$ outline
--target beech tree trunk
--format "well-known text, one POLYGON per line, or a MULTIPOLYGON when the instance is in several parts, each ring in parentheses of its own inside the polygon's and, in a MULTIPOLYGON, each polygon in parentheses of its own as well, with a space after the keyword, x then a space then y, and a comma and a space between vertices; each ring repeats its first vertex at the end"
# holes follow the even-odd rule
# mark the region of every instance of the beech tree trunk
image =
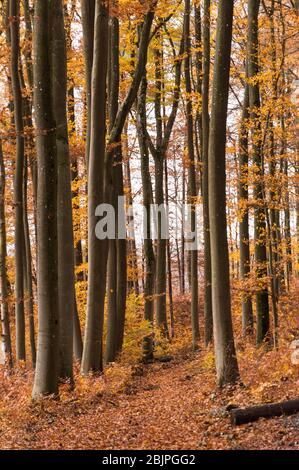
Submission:
POLYGON ((239 377, 238 367, 235 349, 232 324, 231 309, 229 266, 227 235, 226 206, 226 184, 225 171, 226 129, 229 83, 231 43, 232 39, 233 0, 220 0, 218 11, 213 89, 209 144, 209 205, 212 271, 212 299, 217 380, 219 386, 237 381, 239 377))
POLYGON ((34 307, 34 298, 32 278, 32 259, 31 252, 30 231, 28 218, 27 201, 27 190, 28 180, 27 159, 25 159, 25 166, 23 188, 24 211, 23 215, 24 231, 24 285, 25 297, 26 313, 28 316, 29 330, 30 344, 32 365, 35 369, 36 361, 36 351, 35 330, 34 307))
MULTIPOLYGON (((155 290, 156 298, 155 307, 157 324, 167 337, 168 329, 166 309, 166 244, 165 233, 163 239, 162 228, 166 221, 167 223, 167 218, 164 201, 164 187, 163 183, 164 167, 164 162, 177 112, 180 95, 181 71, 181 58, 175 57, 175 82, 173 91, 172 108, 168 118, 167 122, 162 125, 161 102, 162 89, 161 84, 162 73, 161 62, 162 58, 158 48, 154 49, 155 59, 155 80, 156 84, 155 103, 156 137, 156 141, 154 145, 149 134, 147 132, 147 139, 150 151, 154 158, 155 166, 155 203, 160 210, 158 213, 157 228, 156 268, 155 279, 155 290)), ((184 46, 184 39, 182 36, 179 53, 180 57, 183 52, 184 46)))
MULTIPOLYGON (((152 327, 154 312, 154 298, 155 276, 155 257, 153 247, 151 231, 150 208, 153 198, 150 172, 149 167, 149 153, 146 134, 147 127, 146 104, 146 94, 147 86, 146 77, 143 77, 138 94, 137 109, 137 130, 141 160, 141 169, 143 200, 143 204, 146 216, 145 224, 146 229, 144 235, 145 274, 144 299, 145 297, 144 314, 144 318, 152 327)), ((143 357, 145 362, 153 360, 153 336, 150 334, 143 339, 143 357)))
POLYGON ((203 73, 202 96, 202 156, 203 168, 202 185, 203 207, 204 250, 204 310, 205 332, 205 345, 207 346, 211 343, 213 335, 212 295, 211 276, 211 260, 210 237, 209 210, 208 166, 209 138, 209 97, 210 75, 210 0, 204 0, 203 27, 203 73))
POLYGON ((58 244, 58 282, 59 304, 59 319, 60 323, 59 340, 59 378, 73 380, 73 320, 75 312, 74 302, 75 298, 74 259, 74 244, 72 210, 71 175, 68 138, 67 115, 67 74, 66 51, 66 42, 64 22, 63 4, 61 0, 52 0, 51 10, 52 18, 52 35, 51 39, 52 65, 53 109, 56 128, 57 169, 58 173, 57 216, 58 244))
POLYGON ((102 342, 106 280, 107 248, 107 241, 98 239, 95 232, 97 223, 96 210, 97 206, 104 202, 104 183, 106 123, 106 81, 108 57, 108 9, 106 0, 96 0, 94 43, 94 54, 92 71, 90 144, 89 163, 88 192, 88 258, 89 262, 88 283, 87 314, 81 370, 84 375, 90 372, 99 372, 103 371, 102 354, 102 342))
POLYGON ((57 158, 55 124, 53 112, 52 88, 53 84, 51 48, 51 42, 53 5, 51 0, 35 0, 35 15, 34 22, 35 26, 34 45, 34 97, 36 128, 37 159, 38 171, 37 218, 38 294, 38 341, 36 370, 32 395, 35 400, 47 395, 51 394, 58 395, 58 390, 59 313, 58 292, 58 251, 57 228, 57 158))
MULTIPOLYGON (((74 356, 77 361, 81 362, 83 349, 83 345, 81 327, 78 313, 75 287, 74 289, 74 309, 73 332, 73 350, 74 356)), ((68 98, 67 103, 68 113, 68 117, 71 122, 70 137, 72 137, 76 132, 76 122, 75 105, 74 86, 71 81, 68 88, 68 98)), ((82 240, 79 239, 75 247, 75 255, 74 268, 81 266, 83 262, 82 245, 82 240)), ((78 163, 76 157, 71 160, 71 180, 73 182, 78 180, 78 163)), ((84 274, 82 271, 76 274, 74 279, 80 282, 84 279, 84 274)), ((72 198, 79 198, 79 192, 77 188, 72 193, 72 198)), ((72 46, 71 41, 71 35, 67 34, 67 45, 72 46)))
POLYGON ((184 25, 184 31, 185 51, 186 57, 184 63, 186 95, 187 133, 187 143, 189 163, 188 169, 189 177, 189 202, 191 211, 190 216, 190 228, 194 238, 189 241, 191 244, 190 260, 191 268, 191 309, 192 337, 193 349, 197 349, 200 335, 199 330, 198 294, 198 253, 197 248, 193 245, 197 245, 197 231, 196 206, 197 190, 196 179, 195 158, 193 134, 193 109, 191 95, 192 92, 190 66, 191 47, 190 38, 190 13, 191 7, 190 0, 185 0, 184 25))
MULTIPOLYGON (((257 325, 256 340, 258 345, 262 343, 268 336, 269 330, 269 312, 268 289, 266 284, 267 268, 267 253, 265 239, 266 228, 265 201, 263 195, 263 184, 262 145, 262 133, 259 113, 260 107, 260 97, 259 84, 257 80, 249 82, 249 95, 250 113, 253 126, 252 136, 253 146, 253 162, 255 166, 255 177, 256 181, 254 187, 255 207, 254 211, 255 251, 255 257, 257 273, 260 282, 264 284, 256 294, 256 307, 257 325)), ((258 19, 260 0, 248 0, 248 56, 247 60, 248 74, 248 78, 256 78, 259 72, 258 59, 258 19)))
POLYGON ((9 10, 10 18, 11 61, 11 75, 14 106, 14 120, 16 132, 16 154, 14 184, 15 225, 15 305, 16 327, 16 358, 18 361, 25 360, 26 356, 25 351, 25 321, 24 310, 23 261, 24 236, 23 213, 23 183, 24 161, 24 154, 25 148, 24 144, 23 107, 23 101, 19 75, 19 63, 20 49, 19 38, 20 6, 19 0, 10 0, 10 6, 9 10))
MULTIPOLYGON (((250 250, 249 227, 248 194, 248 139, 249 99, 249 94, 248 85, 246 85, 244 99, 242 115, 239 134, 239 177, 240 181, 239 186, 239 203, 241 204, 242 212, 242 217, 239 226, 240 252, 240 278, 245 281, 250 273, 250 250)), ((252 334, 253 332, 253 319, 252 300, 246 289, 243 295, 242 304, 242 329, 243 335, 252 334)))
POLYGON ((9 368, 11 368, 13 364, 9 316, 8 295, 8 285, 6 261, 7 252, 6 233, 5 206, 5 170, 2 147, 2 141, 0 138, 0 284, 1 306, 0 312, 1 324, 1 347, 4 354, 4 359, 9 368))
MULTIPOLYGON (((117 355, 122 349, 124 331, 126 298, 127 274, 126 251, 126 240, 120 238, 117 228, 115 240, 109 240, 108 271, 107 296, 108 298, 108 309, 106 353, 106 362, 114 362, 117 355)), ((119 84, 119 22, 116 16, 110 17, 110 47, 109 80, 109 110, 110 130, 112 129, 118 110, 119 84)), ((123 179, 122 156, 122 149, 120 141, 108 158, 114 159, 112 167, 109 165, 111 172, 108 176, 110 181, 110 188, 109 199, 115 210, 115 216, 117 222, 120 211, 124 215, 124 207, 119 207, 120 201, 124 194, 123 179)), ((124 217, 121 219, 125 223, 124 217)), ((115 2, 114 7, 118 6, 115 2)))
POLYGON ((90 148, 90 137, 91 115, 91 99, 92 77, 93 56, 94 52, 94 36, 95 14, 95 4, 96 0, 81 0, 81 13, 82 17, 83 39, 84 56, 85 66, 85 75, 86 97, 87 111, 86 134, 86 154, 85 152, 86 165, 88 169, 88 167, 90 148))

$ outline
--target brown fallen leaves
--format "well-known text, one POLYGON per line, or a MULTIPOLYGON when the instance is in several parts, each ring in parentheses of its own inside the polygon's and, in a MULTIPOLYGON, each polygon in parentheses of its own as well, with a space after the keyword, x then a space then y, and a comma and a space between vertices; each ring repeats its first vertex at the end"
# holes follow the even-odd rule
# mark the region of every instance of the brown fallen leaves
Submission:
POLYGON ((299 397, 299 369, 291 365, 289 349, 289 340, 298 321, 296 315, 291 322, 289 312, 281 329, 279 351, 258 349, 249 343, 245 344, 238 336, 237 342, 243 345, 237 350, 243 385, 218 390, 215 385, 212 351, 190 352, 185 344, 176 351, 173 345, 174 359, 168 363, 156 363, 146 366, 123 363, 114 365, 100 378, 81 378, 77 373, 75 390, 71 391, 66 384, 62 387, 59 401, 47 400, 38 404, 32 404, 30 397, 33 373, 20 368, 10 376, 5 376, 3 370, 0 371, 0 448, 5 449, 240 449, 299 449, 299 416, 283 417, 237 427, 231 427, 227 407, 235 405, 242 406, 299 397))

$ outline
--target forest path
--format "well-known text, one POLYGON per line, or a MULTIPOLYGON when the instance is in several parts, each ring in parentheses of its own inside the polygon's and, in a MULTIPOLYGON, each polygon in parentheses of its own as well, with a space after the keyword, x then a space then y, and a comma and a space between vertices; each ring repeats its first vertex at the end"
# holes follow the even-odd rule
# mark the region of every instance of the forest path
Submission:
MULTIPOLYGON (((49 401, 41 406, 28 404, 26 414, 15 417, 7 415, 6 427, 0 440, 0 448, 67 449, 253 449, 257 448, 278 449, 299 449, 299 416, 277 418, 269 421, 260 420, 259 422, 235 428, 230 425, 229 417, 225 410, 225 406, 230 403, 246 403, 249 398, 247 387, 230 388, 221 392, 215 388, 214 373, 207 366, 203 367, 203 357, 200 353, 180 356, 169 363, 156 363, 147 367, 139 366, 133 369, 132 377, 125 381, 121 391, 107 390, 96 392, 94 387, 95 381, 91 383, 90 391, 83 391, 79 383, 76 398, 72 400, 63 395, 60 401, 54 404, 49 401)), ((109 377, 103 380, 109 382, 109 377)), ((11 410, 11 415, 17 411, 11 410)), ((285 394, 281 389, 280 394, 285 394)))

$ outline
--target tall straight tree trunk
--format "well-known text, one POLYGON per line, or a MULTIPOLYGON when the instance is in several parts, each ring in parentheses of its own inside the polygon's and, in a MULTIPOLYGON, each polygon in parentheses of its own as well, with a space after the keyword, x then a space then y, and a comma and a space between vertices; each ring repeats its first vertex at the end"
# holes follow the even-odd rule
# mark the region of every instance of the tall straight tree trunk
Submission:
MULTIPOLYGON (((250 250, 249 227, 248 194, 248 130, 249 108, 249 94, 248 85, 246 85, 244 99, 242 115, 239 134, 239 172, 240 176, 239 191, 239 202, 243 208, 241 220, 239 224, 240 254, 240 279, 245 281, 250 273, 250 250)), ((246 292, 242 301, 242 329, 243 335, 252 334, 253 330, 253 314, 251 297, 246 292)))
POLYGON ((108 58, 108 14, 109 2, 97 0, 96 5, 93 66, 92 73, 91 108, 91 134, 89 168, 89 175, 92 179, 89 183, 88 189, 89 247, 89 268, 88 291, 87 320, 81 371, 85 374, 91 371, 102 371, 102 341, 106 276, 107 258, 107 242, 97 239, 95 234, 96 220, 95 211, 97 206, 106 199, 108 194, 105 185, 104 169, 109 176, 113 162, 111 155, 115 146, 120 145, 122 131, 128 114, 136 98, 138 90, 147 62, 147 53, 155 7, 157 2, 156 0, 149 2, 149 9, 145 15, 140 36, 140 43, 134 76, 128 92, 117 112, 108 140, 106 167, 105 162, 106 81, 108 58))
POLYGON ((85 69, 86 97, 87 111, 86 134, 86 165, 88 169, 89 156, 90 150, 90 139, 91 117, 91 99, 92 77, 93 56, 94 52, 94 36, 95 14, 95 8, 96 0, 81 0, 82 28, 83 26, 83 41, 84 53, 85 69))
POLYGON ((191 96, 192 91, 190 67, 191 54, 190 31, 190 13, 191 7, 190 0, 185 0, 184 25, 184 33, 185 51, 186 57, 184 63, 186 94, 187 134, 188 162, 189 189, 188 193, 189 197, 189 201, 191 211, 190 216, 190 226, 192 234, 194 234, 194 238, 191 242, 190 262, 191 264, 191 306, 192 337, 193 350, 198 347, 199 337, 199 324, 198 301, 198 257, 197 244, 196 202, 197 194, 195 159, 193 132, 193 110, 191 96))
MULTIPOLYGON (((269 255, 269 262, 271 256, 273 263, 273 278, 271 281, 275 291, 274 296, 278 301, 280 286, 281 276, 278 275, 279 252, 280 232, 280 212, 277 208, 277 193, 279 190, 277 187, 276 169, 275 136, 274 122, 273 121, 275 117, 275 109, 269 115, 269 172, 271 177, 270 196, 271 206, 269 210, 270 218, 270 239, 267 244, 270 246, 269 255)), ((275 103, 277 99, 277 67, 276 63, 277 59, 275 33, 275 24, 274 20, 275 6, 275 0, 271 0, 271 6, 266 12, 269 18, 270 24, 271 54, 272 89, 272 99, 275 103)), ((282 52, 283 55, 282 59, 284 62, 284 43, 283 41, 282 52)))
MULTIPOLYGON (((175 81, 173 91, 173 95, 172 108, 166 124, 162 125, 161 104, 162 86, 161 87, 162 71, 162 57, 160 49, 156 47, 154 51, 155 61, 155 80, 156 84, 155 103, 156 141, 155 146, 147 132, 148 145, 154 158, 155 166, 155 203, 159 210, 157 219, 157 237, 156 260, 156 288, 155 292, 156 296, 156 316, 157 324, 167 337, 168 331, 166 308, 166 241, 165 236, 162 232, 163 225, 167 222, 167 216, 164 201, 164 177, 164 163, 173 127, 177 113, 180 95, 181 71, 181 57, 175 56, 175 81)), ((184 41, 182 36, 179 52, 179 56, 183 55, 184 41)))
MULTIPOLYGON (((151 227, 150 208, 153 198, 150 172, 149 167, 149 154, 146 135, 147 129, 146 104, 146 96, 147 86, 146 77, 143 77, 138 94, 137 109, 137 130, 141 159, 141 169, 143 200, 143 205, 145 213, 145 222, 144 244, 145 266, 145 277, 144 296, 145 300, 144 311, 144 318, 152 327, 154 312, 154 300, 155 274, 155 257, 153 247, 151 232, 151 227)), ((146 362, 153 359, 153 337, 151 333, 143 339, 143 357, 146 362)))
MULTIPOLYGON (((134 226, 134 215, 133 210, 130 215, 130 219, 131 233, 130 238, 128 241, 128 252, 129 258, 128 262, 133 272, 133 278, 128 282, 128 286, 130 289, 135 291, 136 295, 139 295, 138 269, 138 262, 137 253, 136 240, 134 226)), ((132 190, 131 177, 130 160, 128 155, 125 164, 125 177, 126 181, 128 206, 132 209, 133 207, 133 201, 132 190)), ((127 137, 127 128, 126 131, 126 139, 127 137)), ((126 145, 127 148, 127 142, 126 145)))
POLYGON ((181 239, 181 293, 185 295, 185 240, 185 213, 186 191, 186 186, 185 167, 185 163, 183 160, 182 165, 182 209, 181 214, 182 218, 181 239))
POLYGON ((24 128, 23 123, 23 101, 20 81, 19 76, 19 65, 20 47, 19 38, 20 6, 19 0, 10 0, 10 7, 9 11, 10 17, 11 60, 11 75, 14 104, 14 118, 16 133, 16 154, 14 186, 15 224, 15 305, 16 327, 16 356, 17 360, 25 360, 25 328, 24 305, 23 266, 24 229, 23 220, 23 183, 24 161, 24 137, 23 132, 24 128))
POLYGON ((226 131, 231 49, 233 12, 233 0, 220 0, 218 10, 215 61, 209 143, 209 205, 212 271, 212 291, 214 334, 217 378, 219 386, 237 381, 239 376, 234 342, 231 311, 229 264, 227 233, 226 206, 226 180, 225 173, 226 131))
POLYGON ((58 183, 57 208, 58 253, 59 319, 60 323, 59 342, 59 378, 73 380, 73 320, 75 312, 74 302, 75 298, 74 271, 74 245, 72 211, 71 174, 68 138, 67 115, 67 77, 66 44, 64 21, 63 4, 61 0, 52 0, 51 4, 52 26, 51 48, 52 56, 53 103, 54 117, 56 125, 56 136, 58 183))
MULTIPOLYGON (((196 78, 194 88, 196 93, 202 98, 202 87, 203 65, 202 19, 201 8, 200 2, 194 2, 194 28, 195 40, 194 44, 196 49, 194 60, 195 64, 195 76, 196 78)), ((196 182, 197 192, 201 192, 202 196, 202 150, 203 140, 202 131, 203 133, 202 124, 202 109, 197 105, 196 115, 194 121, 194 128, 195 136, 194 134, 196 154, 196 182)), ((193 63, 191 55, 191 64, 193 63)))
POLYGON ((164 179, 164 155, 158 152, 155 159, 155 203, 159 209, 157 220, 157 236, 156 259, 156 277, 155 275, 156 283, 156 319, 158 327, 160 327, 165 335, 168 335, 168 328, 166 306, 166 244, 165 233, 163 237, 162 229, 166 221, 166 214, 164 196, 164 187, 163 183, 164 179))
MULTIPOLYGON (((266 283, 267 271, 267 254, 265 240, 266 227, 265 202, 263 195, 263 183, 262 146, 262 134, 260 118, 260 97, 259 82, 251 80, 249 84, 249 96, 250 112, 253 128, 252 136, 253 144, 253 161, 256 171, 255 177, 256 181, 254 186, 255 208, 254 212, 255 234, 255 257, 257 273, 259 280, 264 284, 266 283)), ((248 0, 248 56, 247 60, 248 76, 249 79, 256 79, 259 71, 258 58, 258 20, 260 0, 248 0)), ((269 330, 269 312, 268 291, 267 284, 256 293, 257 338, 256 339, 258 345, 262 343, 267 337, 269 330)))
MULTIPOLYGON (((33 129, 32 118, 33 87, 33 74, 32 51, 32 14, 30 9, 29 0, 24 0, 23 5, 24 11, 25 27, 25 31, 26 47, 24 53, 25 62, 29 89, 27 95, 24 100, 27 104, 27 109, 24 114, 26 125, 31 129, 33 129)), ((35 213, 34 215, 36 223, 36 210, 37 188, 37 164, 35 156, 33 152, 30 154, 29 163, 31 172, 31 176, 33 188, 34 203, 35 207, 34 206, 35 213)), ((27 145, 32 151, 34 147, 34 142, 32 138, 27 138, 27 145)))
MULTIPOLYGON (((78 313, 75 287, 74 289, 74 303, 73 334, 73 349, 74 357, 77 361, 81 362, 82 357, 83 345, 81 327, 78 313)), ((67 85, 67 112, 69 127, 69 138, 75 138, 76 130, 75 94, 75 86, 73 78, 70 78, 67 85)), ((72 15, 69 15, 66 5, 64 6, 66 37, 66 44, 67 50, 72 51, 72 45, 71 26, 72 16, 74 12, 75 3, 73 0, 72 5, 72 15)), ((74 269, 81 266, 83 262, 82 241, 80 238, 75 245, 74 269)), ((73 182, 78 180, 78 164, 76 156, 70 161, 71 180, 73 182)), ((75 280, 82 281, 84 278, 84 273, 81 271, 75 275, 75 280)), ((72 193, 72 198, 79 199, 79 190, 77 187, 72 193)), ((75 208, 79 210, 79 205, 74 204, 75 208)))
MULTIPOLYGON (((80 321, 78 313, 76 295, 75 288, 74 290, 74 309, 73 332, 73 348, 74 356, 77 361, 81 362, 82 357, 83 345, 81 328, 80 321)), ((70 136, 75 133, 75 118, 74 87, 72 83, 68 89, 68 115, 71 122, 71 127, 70 136)), ((82 244, 82 240, 79 239, 75 247, 75 257, 74 266, 75 268, 81 266, 83 262, 82 244)), ((71 178, 72 182, 77 181, 78 179, 78 164, 75 158, 71 163, 71 178)), ((84 278, 83 272, 81 270, 74 278, 81 282, 84 278)), ((72 191, 72 198, 79 198, 79 192, 77 188, 75 191, 72 191)))
MULTIPOLYGON (((167 247, 166 245, 167 263, 167 270, 168 292, 169 309, 170 329, 170 335, 173 339, 174 335, 174 318, 173 297, 172 274, 171 249, 170 237, 166 241, 167 247)), ((165 162, 165 202, 167 207, 169 204, 169 197, 168 174, 168 162, 166 157, 165 162)))
MULTIPOLYGON (((122 349, 124 331, 126 298, 127 273, 126 252, 126 240, 121 238, 117 229, 116 240, 109 240, 108 271, 108 318, 107 329, 106 362, 114 362, 117 355, 122 349)), ((110 49, 109 82, 110 86, 109 93, 109 108, 110 130, 112 129, 118 110, 119 84, 119 22, 117 16, 110 17, 110 49)), ((115 211, 116 220, 118 221, 119 211, 124 215, 124 207, 119 207, 123 200, 124 190, 123 184, 122 151, 121 142, 118 143, 112 155, 114 162, 111 169, 111 177, 110 199, 115 211)), ((113 6, 117 7, 116 1, 113 6)))
POLYGON ((156 86, 155 101, 156 140, 156 151, 154 155, 155 169, 155 203, 158 209, 157 218, 156 265, 156 274, 155 278, 156 286, 156 296, 155 305, 157 326, 162 330, 165 335, 168 335, 168 331, 166 303, 166 240, 162 233, 162 229, 165 224, 166 218, 164 195, 164 159, 165 155, 162 150, 163 138, 163 124, 161 112, 162 86, 163 57, 161 51, 161 36, 158 34, 158 44, 154 51, 155 73, 155 82, 156 86))
POLYGON ((209 210, 209 197, 208 172, 209 132, 209 95, 210 73, 210 0, 204 0, 203 31, 203 73, 202 96, 202 153, 203 169, 202 184, 203 206, 204 249, 204 304, 205 338, 205 345, 207 346, 211 343, 213 336, 212 294, 211 277, 211 260, 210 237, 209 210))
POLYGON ((107 240, 99 240, 96 235, 96 226, 97 222, 96 211, 97 206, 104 202, 104 183, 106 123, 106 81, 108 58, 108 6, 106 0, 96 0, 94 43, 94 54, 92 72, 90 144, 89 163, 88 194, 88 259, 89 263, 88 280, 88 291, 86 325, 81 370, 84 375, 90 372, 101 372, 103 368, 102 359, 102 344, 106 279, 107 255, 107 240))
POLYGON ((7 253, 6 231, 5 208, 5 177, 6 179, 1 137, 0 139, 0 285, 1 307, 0 311, 1 327, 1 347, 4 354, 4 359, 9 368, 11 368, 13 364, 10 327, 9 318, 8 293, 8 285, 6 259, 7 253))
POLYGON ((292 250, 291 227, 290 203, 289 191, 288 180, 288 160, 286 156, 284 159, 283 166, 286 184, 285 189, 285 203, 284 216, 285 234, 284 232, 286 244, 286 280, 288 289, 290 288, 290 284, 291 276, 293 271, 292 260, 292 250))
POLYGON ((58 251, 57 228, 57 158, 55 124, 53 112, 52 87, 51 35, 52 31, 52 1, 36 0, 35 6, 34 65, 34 102, 35 108, 38 178, 37 209, 37 247, 38 269, 38 341, 36 371, 32 395, 35 400, 47 395, 52 394, 56 395, 58 391, 59 310, 58 293, 58 251))
POLYGON ((31 355, 32 365, 35 369, 36 361, 36 352, 35 331, 34 308, 34 298, 32 278, 32 257, 31 252, 30 231, 28 217, 27 191, 28 181, 28 171, 27 166, 28 158, 25 161, 23 189, 24 211, 23 215, 24 231, 24 286, 26 303, 26 307, 28 318, 29 328, 29 332, 31 355))

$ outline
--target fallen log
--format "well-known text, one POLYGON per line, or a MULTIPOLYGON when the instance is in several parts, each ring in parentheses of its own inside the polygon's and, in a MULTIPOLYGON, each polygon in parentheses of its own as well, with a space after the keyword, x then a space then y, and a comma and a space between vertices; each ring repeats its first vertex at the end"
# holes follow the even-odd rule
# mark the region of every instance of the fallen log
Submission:
POLYGON ((233 425, 239 425, 244 424, 258 420, 260 418, 269 418, 276 417, 284 415, 291 415, 299 412, 299 399, 296 399, 275 403, 252 406, 244 408, 239 408, 231 410, 230 414, 231 416, 231 421, 233 425))

